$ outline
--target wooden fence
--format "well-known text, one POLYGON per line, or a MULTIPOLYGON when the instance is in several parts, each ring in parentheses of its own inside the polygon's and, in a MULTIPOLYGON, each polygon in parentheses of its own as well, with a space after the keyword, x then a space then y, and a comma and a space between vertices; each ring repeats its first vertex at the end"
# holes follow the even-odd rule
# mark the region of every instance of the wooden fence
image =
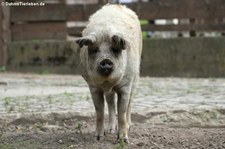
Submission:
MULTIPOLYGON (((50 40, 65 41, 71 36, 80 36, 86 22, 91 14, 92 14, 104 4, 106 0, 88 0, 89 3, 85 3, 87 0, 83 0, 84 4, 67 4, 65 0, 45 0, 47 1, 31 0, 35 3, 40 2, 46 4, 43 6, 0 6, 0 20, 1 24, 0 33, 0 66, 4 66, 10 61, 7 55, 7 53, 10 49, 6 47, 19 41, 27 42, 27 43, 40 40, 45 41, 50 40), (82 24, 79 26, 71 26, 67 24, 72 23, 77 24, 82 24)), ((221 35, 225 32, 225 0, 150 0, 147 2, 142 2, 138 2, 126 4, 126 5, 138 14, 140 20, 146 20, 147 22, 142 25, 142 31, 175 31, 180 32, 185 31, 193 33, 198 32, 216 32, 221 35), (157 19, 164 19, 168 20, 177 19, 177 23, 163 24, 147 23, 157 19), (184 22, 181 20, 187 20, 184 22)), ((0 1, 4 3, 6 5, 6 1, 2 0, 0 1)), ((20 2, 28 2, 25 0, 20 0, 20 2)), ((7 3, 13 2, 11 1, 7 3)))
MULTIPOLYGON (((71 21, 75 22, 82 21, 87 21, 89 16, 102 6, 98 3, 90 4, 77 4, 69 5, 62 1, 58 1, 62 3, 45 4, 45 6, 40 6, 30 7, 26 6, 14 7, 10 7, 10 16, 11 28, 10 26, 12 41, 24 40, 51 39, 56 39, 65 40, 68 35, 78 35, 78 37, 85 26, 73 27, 67 27, 67 22, 71 21)), ((135 11, 138 15, 140 19, 150 20, 161 19, 191 19, 190 23, 184 24, 170 24, 166 25, 148 24, 143 25, 142 28, 143 31, 225 31, 225 0, 178 0, 180 1, 172 0, 152 0, 148 2, 143 2, 127 4, 127 6, 135 11)))

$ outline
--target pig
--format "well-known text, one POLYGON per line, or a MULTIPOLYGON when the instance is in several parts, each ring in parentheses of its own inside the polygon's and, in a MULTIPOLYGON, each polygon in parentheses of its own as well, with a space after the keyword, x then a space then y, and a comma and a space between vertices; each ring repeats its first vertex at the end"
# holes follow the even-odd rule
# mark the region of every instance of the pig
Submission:
POLYGON ((89 21, 85 29, 83 30, 81 38, 75 39, 80 48, 80 60, 81 74, 89 86, 96 113, 96 131, 95 135, 98 141, 105 133, 104 128, 104 100, 108 105, 109 121, 108 132, 113 133, 117 131, 117 137, 119 141, 129 142, 128 137, 128 131, 131 124, 131 102, 134 95, 135 88, 139 79, 140 65, 142 49, 142 37, 140 24, 137 15, 131 10, 125 6, 117 4, 107 4, 100 9, 91 16, 90 15, 89 21), (118 128, 117 126, 117 122, 116 111, 118 116, 118 128))

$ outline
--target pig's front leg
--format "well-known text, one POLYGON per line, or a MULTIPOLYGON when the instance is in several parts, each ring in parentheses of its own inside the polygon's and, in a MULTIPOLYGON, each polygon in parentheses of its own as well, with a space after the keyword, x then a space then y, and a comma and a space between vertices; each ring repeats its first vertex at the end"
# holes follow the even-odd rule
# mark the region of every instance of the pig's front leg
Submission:
POLYGON ((130 98, 130 87, 124 87, 124 89, 120 92, 118 94, 118 103, 117 107, 118 111, 118 140, 120 141, 122 140, 128 143, 129 143, 128 136, 128 128, 127 115, 127 111, 130 98))
POLYGON ((116 129, 116 114, 115 99, 115 93, 113 92, 114 93, 110 93, 105 95, 108 106, 109 120, 108 134, 109 133, 115 133, 116 129))
POLYGON ((93 87, 90 87, 90 89, 91 93, 95 108, 96 112, 96 131, 95 135, 97 140, 101 140, 100 139, 104 134, 104 98, 103 94, 104 95, 102 91, 97 88, 93 87))

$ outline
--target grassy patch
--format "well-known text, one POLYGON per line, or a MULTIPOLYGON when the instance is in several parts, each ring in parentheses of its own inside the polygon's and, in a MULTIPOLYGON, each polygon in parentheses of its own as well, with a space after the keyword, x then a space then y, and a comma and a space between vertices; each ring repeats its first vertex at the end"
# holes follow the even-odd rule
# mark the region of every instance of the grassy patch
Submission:
POLYGON ((6 67, 2 66, 4 67, 0 67, 0 72, 6 72, 6 67))
POLYGON ((7 113, 12 113, 10 112, 14 111, 14 106, 11 101, 11 98, 9 97, 5 97, 4 99, 3 97, 3 102, 5 106, 6 110, 7 108, 7 113))
POLYGON ((41 75, 47 75, 51 73, 47 70, 43 70, 38 73, 41 75))
POLYGON ((127 145, 127 144, 124 140, 120 140, 119 143, 114 146, 113 149, 124 149, 127 145))
POLYGON ((82 124, 78 122, 75 127, 76 132, 82 135, 83 134, 82 131, 82 124))

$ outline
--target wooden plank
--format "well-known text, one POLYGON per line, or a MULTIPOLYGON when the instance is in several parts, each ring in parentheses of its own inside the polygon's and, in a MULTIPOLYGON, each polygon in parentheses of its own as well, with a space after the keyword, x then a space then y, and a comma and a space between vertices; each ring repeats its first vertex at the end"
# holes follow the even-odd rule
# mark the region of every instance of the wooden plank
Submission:
POLYGON ((61 22, 53 22, 51 23, 36 23, 18 24, 12 25, 12 39, 13 41, 22 40, 36 40, 53 39, 60 39, 65 40, 67 35, 66 24, 67 23, 61 22))
POLYGON ((104 5, 111 2, 110 0, 98 0, 98 2, 100 5, 104 5))
POLYGON ((33 7, 25 6, 15 7, 11 7, 11 20, 12 22, 23 21, 66 21, 66 15, 65 4, 61 4, 63 3, 59 4, 45 4, 45 6, 37 6, 33 7))
POLYGON ((225 23, 223 24, 198 24, 182 25, 150 25, 152 24, 147 25, 143 25, 142 27, 142 31, 225 31, 225 23))
MULTIPOLYGON (((181 25, 154 25, 150 24, 141 26, 143 32, 144 31, 210 31, 208 32, 214 31, 218 31, 222 32, 223 30, 225 33, 225 23, 223 24, 199 24, 181 25)), ((85 28, 84 26, 82 27, 71 27, 67 28, 68 34, 72 36, 81 36, 81 34, 84 28, 85 28)))
POLYGON ((94 13, 94 12, 100 8, 100 5, 96 4, 78 4, 76 5, 67 5, 67 20, 70 21, 87 21, 90 15, 94 13))
MULTIPOLYGON (((177 19, 184 18, 224 18, 225 16, 225 1, 223 0, 181 0, 177 1, 173 0, 150 0, 152 1, 137 3, 129 3, 124 5, 126 5, 137 13, 140 19, 168 19, 179 18, 177 19)), ((85 5, 79 4, 81 5, 68 5, 67 8, 67 19, 70 21, 82 21, 87 20, 90 15, 100 8, 100 4, 95 4, 85 5)))
POLYGON ((84 26, 82 27, 69 27, 68 26, 67 31, 70 36, 78 36, 78 37, 82 36, 82 32, 85 27, 84 26))
POLYGON ((79 4, 77 5, 68 5, 67 8, 67 20, 70 21, 77 21, 82 20, 82 21, 86 20, 83 13, 83 5, 79 4))
POLYGON ((152 0, 148 2, 138 3, 137 3, 135 7, 134 4, 127 4, 129 8, 130 6, 135 11, 136 11, 140 19, 158 19, 185 18, 208 18, 225 17, 225 1, 223 0, 181 0, 177 1, 173 0, 152 0))

